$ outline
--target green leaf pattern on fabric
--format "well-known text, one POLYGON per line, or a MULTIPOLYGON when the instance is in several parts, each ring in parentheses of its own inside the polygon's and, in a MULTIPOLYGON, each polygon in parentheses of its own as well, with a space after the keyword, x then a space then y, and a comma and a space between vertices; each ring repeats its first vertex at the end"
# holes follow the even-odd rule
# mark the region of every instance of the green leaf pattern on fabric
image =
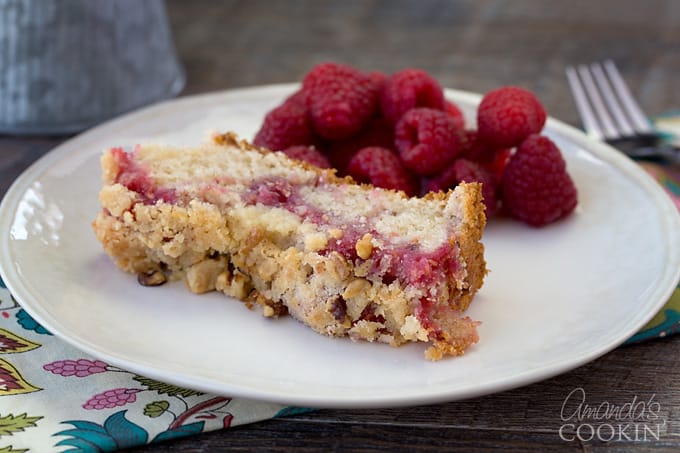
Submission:
POLYGON ((195 395, 201 395, 202 393, 197 391, 163 383, 158 381, 140 376, 133 376, 133 379, 149 389, 157 392, 160 394, 165 394, 169 396, 176 396, 189 397, 195 395))
POLYGON ((162 401, 155 401, 150 403, 145 406, 144 411, 144 415, 147 415, 149 417, 154 418, 158 417, 167 411, 170 405, 168 401, 160 400, 162 401))
POLYGON ((11 444, 8 446, 0 448, 0 453, 23 453, 28 451, 28 449, 14 449, 11 444))
POLYGON ((0 416, 0 437, 23 431, 27 428, 36 426, 37 421, 44 417, 38 416, 29 416, 26 412, 18 415, 9 414, 5 416, 0 416))

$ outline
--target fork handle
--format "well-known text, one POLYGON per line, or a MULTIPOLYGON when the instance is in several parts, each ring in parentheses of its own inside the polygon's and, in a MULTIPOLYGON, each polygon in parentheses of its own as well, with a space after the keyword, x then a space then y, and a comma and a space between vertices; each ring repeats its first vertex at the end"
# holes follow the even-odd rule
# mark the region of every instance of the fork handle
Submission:
POLYGON ((633 159, 648 160, 661 160, 676 165, 680 165, 680 148, 664 144, 665 145, 645 146, 626 150, 626 154, 633 159))

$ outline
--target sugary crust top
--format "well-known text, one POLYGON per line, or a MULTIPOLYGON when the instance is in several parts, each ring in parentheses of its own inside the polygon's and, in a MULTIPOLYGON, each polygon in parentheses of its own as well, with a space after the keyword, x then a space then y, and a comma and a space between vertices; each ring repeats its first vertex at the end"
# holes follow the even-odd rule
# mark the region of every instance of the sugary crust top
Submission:
MULTIPOLYGON (((177 189, 195 198, 203 198, 220 185, 229 186, 232 192, 245 192, 253 182, 281 178, 300 187, 298 194, 305 205, 315 208, 329 216, 331 223, 350 225, 359 229, 374 229, 376 233, 373 245, 380 248, 382 239, 396 244, 416 244, 421 251, 431 251, 447 241, 452 232, 457 232, 464 217, 474 219, 474 227, 466 225, 466 229, 478 230, 483 227, 483 213, 478 213, 478 187, 474 184, 461 185, 456 191, 432 193, 423 198, 408 197, 404 193, 355 183, 350 177, 338 178, 333 170, 323 170, 288 158, 282 153, 268 151, 238 140, 233 133, 214 136, 214 143, 197 148, 181 149, 155 145, 146 145, 135 149, 135 161, 142 165, 155 185, 177 189)), ((104 184, 115 184, 119 170, 117 161, 108 152, 103 156, 104 184)), ((229 195, 221 193, 223 199, 229 195)))

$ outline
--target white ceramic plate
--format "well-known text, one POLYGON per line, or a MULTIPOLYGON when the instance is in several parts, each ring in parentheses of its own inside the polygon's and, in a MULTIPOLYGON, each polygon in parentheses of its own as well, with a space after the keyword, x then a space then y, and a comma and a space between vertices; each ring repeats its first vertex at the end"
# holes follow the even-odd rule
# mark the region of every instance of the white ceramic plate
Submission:
MULTIPOLYGON (((680 222, 675 208, 656 183, 633 163, 605 145, 591 141, 577 130, 550 119, 545 132, 560 145, 581 196, 576 212, 566 220, 538 230, 510 220, 492 220, 484 236, 490 273, 468 314, 483 323, 479 330, 481 341, 464 356, 433 363, 424 359, 422 344, 398 348, 321 336, 292 319, 268 320, 219 294, 192 295, 179 283, 153 288, 141 287, 134 276, 117 271, 96 240, 89 225, 98 210, 97 194, 100 187, 99 156, 103 148, 152 141, 186 144, 201 142, 211 130, 234 130, 246 139, 252 137, 265 113, 296 87, 292 85, 237 90, 169 101, 116 119, 70 140, 43 157, 17 179, 0 205, 0 264, 3 279, 24 308, 50 331, 79 348, 107 362, 153 378, 204 391, 298 405, 336 407, 376 407, 441 402, 495 392, 540 380, 579 366, 611 350, 631 336, 661 308, 678 280, 680 269, 680 222)), ((448 89, 446 94, 471 114, 479 96, 448 89)))

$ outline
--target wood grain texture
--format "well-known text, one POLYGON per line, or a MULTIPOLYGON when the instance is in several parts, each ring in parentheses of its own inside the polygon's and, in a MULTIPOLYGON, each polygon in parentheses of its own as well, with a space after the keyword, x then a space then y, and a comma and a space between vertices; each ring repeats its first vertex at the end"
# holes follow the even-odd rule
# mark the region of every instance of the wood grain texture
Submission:
MULTIPOLYGON (((446 448, 468 451, 483 451, 506 448, 516 451, 594 451, 613 446, 619 451, 676 451, 680 446, 680 374, 676 371, 680 363, 680 336, 620 348, 587 365, 554 378, 521 388, 483 397, 437 405, 373 410, 319 410, 311 413, 236 427, 229 430, 136 450, 166 452, 262 449, 268 451, 396 451, 406 447, 425 451, 446 448), (586 403, 592 406, 605 404, 621 406, 632 401, 659 402, 658 422, 663 425, 658 431, 658 440, 649 432, 645 441, 642 426, 638 431, 638 441, 631 427, 626 433, 632 439, 605 443, 594 439, 587 442, 562 440, 559 428, 565 423, 562 419, 562 406, 568 395, 576 389, 583 389, 586 403)), ((563 436, 568 439, 575 438, 575 429, 563 429, 563 436)), ((595 427, 605 422, 589 422, 595 427)), ((583 437, 588 437, 587 430, 582 430, 583 437)), ((603 430, 604 437, 610 436, 603 430)))
MULTIPOLYGON (((195 1, 169 0, 168 9, 178 52, 189 76, 184 95, 243 86, 296 81, 316 63, 327 60, 341 61, 367 69, 390 72, 407 67, 420 67, 432 73, 444 86, 482 93, 504 84, 522 85, 536 92, 551 115, 578 127, 579 121, 563 72, 565 65, 613 58, 650 116, 680 106, 680 2, 673 0, 618 0, 554 2, 539 0, 500 1, 388 0, 342 1, 195 1)), ((522 388, 469 400, 429 406, 373 410, 326 410, 243 426, 130 451, 143 452, 284 451, 435 451, 448 450, 483 451, 504 448, 520 451, 599 451, 608 447, 621 451, 677 451, 680 447, 680 336, 620 348, 574 371, 522 388), (611 441, 566 441, 560 438, 562 404, 570 392, 583 388, 588 405, 622 405, 634 401, 656 401, 661 426, 658 439, 611 441)), ((30 163, 66 138, 0 137, 0 194, 30 163)), ((575 430, 566 429, 562 434, 573 435, 575 430)))

